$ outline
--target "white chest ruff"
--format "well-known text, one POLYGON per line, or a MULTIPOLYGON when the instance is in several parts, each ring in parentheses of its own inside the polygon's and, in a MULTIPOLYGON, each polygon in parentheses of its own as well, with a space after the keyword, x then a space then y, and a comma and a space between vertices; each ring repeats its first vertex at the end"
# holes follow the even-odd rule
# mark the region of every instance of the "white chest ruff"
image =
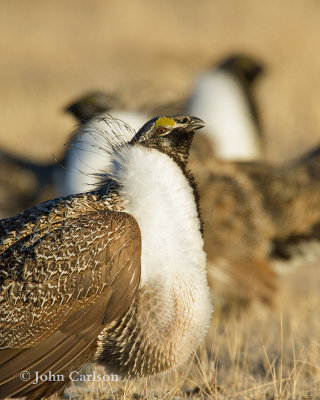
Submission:
POLYGON ((219 158, 233 160, 247 160, 259 158, 261 152, 257 128, 251 115, 247 100, 242 89, 236 79, 229 74, 223 71, 216 71, 201 75, 196 82, 193 95, 189 109, 190 114, 196 115, 204 120, 206 124, 206 131, 208 134, 216 153, 219 158))
POLYGON ((117 178, 122 184, 122 195, 126 200, 125 208, 127 212, 134 216, 138 223, 142 234, 142 270, 141 285, 155 280, 170 281, 173 276, 184 279, 198 270, 205 267, 205 254, 203 250, 203 240, 199 229, 200 225, 192 189, 179 166, 165 154, 138 146, 130 148, 125 148, 120 156, 125 162, 121 161, 118 165, 117 178))
POLYGON ((119 184, 125 210, 137 220, 141 231, 142 243, 141 266, 141 281, 137 296, 130 308, 121 318, 111 323, 99 336, 96 359, 105 365, 109 370, 127 377, 139 377, 155 374, 174 367, 186 360, 195 350, 208 329, 212 311, 210 294, 206 278, 205 256, 197 211, 192 188, 179 166, 168 156, 155 150, 137 146, 123 146, 114 156, 111 175, 119 184))

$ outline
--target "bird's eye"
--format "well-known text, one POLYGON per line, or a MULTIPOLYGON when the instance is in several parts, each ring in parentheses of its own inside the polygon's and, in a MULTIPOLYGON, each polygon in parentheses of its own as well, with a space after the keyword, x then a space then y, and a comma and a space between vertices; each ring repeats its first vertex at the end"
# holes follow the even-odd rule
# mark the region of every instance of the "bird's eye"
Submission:
POLYGON ((163 127, 158 127, 157 131, 159 135, 162 135, 166 133, 167 131, 167 129, 163 127))

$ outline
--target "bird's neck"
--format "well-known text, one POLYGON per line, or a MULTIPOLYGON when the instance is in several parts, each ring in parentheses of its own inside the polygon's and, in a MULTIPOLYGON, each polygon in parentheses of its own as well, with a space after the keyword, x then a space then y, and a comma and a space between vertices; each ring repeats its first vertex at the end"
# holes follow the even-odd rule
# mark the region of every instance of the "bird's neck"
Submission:
POLYGON ((154 149, 137 146, 125 146, 118 155, 114 175, 120 186, 121 195, 124 200, 125 210, 136 218, 142 234, 142 270, 141 285, 154 280, 170 282, 178 277, 182 279, 205 269, 205 255, 203 251, 203 241, 200 229, 200 222, 194 194, 194 189, 181 167, 169 156, 154 149))
POLYGON ((259 158, 261 154, 260 132, 250 109, 250 103, 239 81, 229 73, 221 70, 201 75, 198 79, 195 86, 194 93, 189 106, 189 113, 198 116, 204 120, 206 124, 206 131, 213 147, 216 156, 223 159, 236 160, 251 160, 259 158))

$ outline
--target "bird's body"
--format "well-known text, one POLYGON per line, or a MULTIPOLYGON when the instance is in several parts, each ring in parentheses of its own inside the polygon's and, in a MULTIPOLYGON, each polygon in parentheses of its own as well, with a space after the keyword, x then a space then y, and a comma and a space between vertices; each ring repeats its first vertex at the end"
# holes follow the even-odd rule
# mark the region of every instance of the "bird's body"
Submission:
POLYGON ((35 371, 67 374, 71 370, 79 369, 87 360, 97 360, 111 370, 125 377, 139 377, 153 374, 169 369, 183 362, 195 349, 208 328, 211 311, 210 297, 206 280, 205 257, 197 207, 194 196, 193 181, 182 165, 190 146, 193 134, 190 130, 200 128, 199 120, 185 117, 152 120, 128 143, 110 143, 111 168, 100 189, 84 194, 77 194, 43 203, 13 218, 0 221, 1 309, 0 396, 27 396, 32 399, 46 396, 62 388, 68 382, 34 384, 19 380, 19 371, 28 370, 34 376, 35 371))
POLYGON ((236 78, 227 72, 219 70, 214 72, 203 74, 198 78, 195 84, 194 94, 189 109, 198 114, 206 120, 206 128, 207 134, 216 157, 229 160, 247 160, 259 158, 261 154, 260 139, 257 133, 257 127, 251 115, 247 101, 236 78))
POLYGON ((1 366, 0 397, 11 396, 37 398, 54 393, 58 388, 47 383, 40 387, 31 383, 35 380, 36 372, 40 375, 47 372, 65 374, 65 379, 59 383, 62 388, 68 381, 68 372, 79 368, 94 354, 97 337, 105 324, 113 320, 115 315, 125 311, 134 297, 139 283, 139 229, 134 219, 123 213, 110 212, 106 206, 100 208, 95 195, 79 196, 74 198, 48 202, 26 211, 24 215, 3 221, 1 238, 5 238, 1 247, 1 347, 0 354, 1 366), (19 375, 22 370, 29 370, 31 382, 23 382, 19 375), (105 232, 112 227, 115 236, 109 237, 105 232), (123 269, 117 265, 118 261, 123 262, 123 269), (13 237, 17 234, 21 236, 20 241, 13 237), (132 265, 135 261, 134 272, 132 265))
MULTIPOLYGON (((212 288, 217 303, 228 305, 229 301, 247 303, 253 298, 259 298, 268 302, 272 301, 277 282, 277 274, 274 269, 281 261, 281 266, 295 264, 300 252, 305 252, 302 247, 314 240, 319 241, 319 214, 320 200, 319 151, 315 151, 308 156, 283 166, 274 166, 264 162, 230 162, 208 158, 201 163, 192 161, 190 167, 194 173, 199 186, 204 232, 205 249, 207 254, 209 282, 212 288)), ((300 263, 306 260, 301 253, 300 263)))
POLYGON ((118 372, 125 375, 134 373, 127 370, 132 366, 135 375, 141 376, 158 372, 175 364, 179 364, 188 357, 190 347, 194 348, 199 340, 199 334, 208 324, 209 303, 206 289, 205 256, 203 250, 203 241, 199 229, 200 227, 191 187, 175 162, 163 154, 138 147, 134 152, 121 158, 129 161, 127 165, 122 165, 117 176, 126 180, 121 196, 127 199, 125 210, 137 220, 143 240, 141 260, 141 289, 135 302, 125 316, 101 333, 103 340, 99 341, 99 354, 98 359, 102 359, 107 368, 114 365, 114 359, 108 360, 105 354, 113 354, 115 360, 122 359, 118 372), (123 324, 130 322, 131 341, 123 337, 123 324), (143 365, 136 361, 142 358, 146 361, 143 365), (121 352, 116 353, 115 349, 121 349, 121 352), (113 326, 121 327, 115 330, 113 326))
POLYGON ((188 112, 198 114, 206 123, 206 131, 195 139, 200 142, 206 136, 212 151, 216 158, 227 160, 249 161, 261 158, 262 152, 262 137, 258 111, 252 91, 252 86, 256 78, 262 72, 262 66, 252 58, 241 55, 235 55, 227 58, 209 70, 201 73, 196 77, 193 87, 193 91, 187 108, 188 112))
POLYGON ((241 171, 238 163, 217 160, 210 158, 205 162, 197 163, 195 169, 191 161, 190 168, 195 174, 199 186, 201 213, 204 224, 204 239, 207 256, 209 282, 216 307, 228 309, 230 305, 248 304, 254 299, 260 299, 268 303, 272 302, 276 286, 277 278, 270 263, 269 254, 274 227, 265 209, 262 193, 246 173, 241 171))

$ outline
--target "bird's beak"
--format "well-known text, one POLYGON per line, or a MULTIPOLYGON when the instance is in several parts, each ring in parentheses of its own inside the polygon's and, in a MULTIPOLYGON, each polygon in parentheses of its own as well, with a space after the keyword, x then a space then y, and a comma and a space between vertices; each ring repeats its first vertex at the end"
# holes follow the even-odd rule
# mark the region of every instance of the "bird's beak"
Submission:
POLYGON ((188 128, 188 130, 195 130, 203 128, 205 125, 204 121, 199 118, 191 116, 190 118, 191 118, 190 124, 188 128))
POLYGON ((186 117, 182 117, 180 121, 177 121, 176 119, 176 124, 175 129, 181 130, 182 131, 186 131, 188 132, 197 130, 203 128, 205 125, 204 121, 203 121, 199 118, 192 116, 188 116, 186 117))

